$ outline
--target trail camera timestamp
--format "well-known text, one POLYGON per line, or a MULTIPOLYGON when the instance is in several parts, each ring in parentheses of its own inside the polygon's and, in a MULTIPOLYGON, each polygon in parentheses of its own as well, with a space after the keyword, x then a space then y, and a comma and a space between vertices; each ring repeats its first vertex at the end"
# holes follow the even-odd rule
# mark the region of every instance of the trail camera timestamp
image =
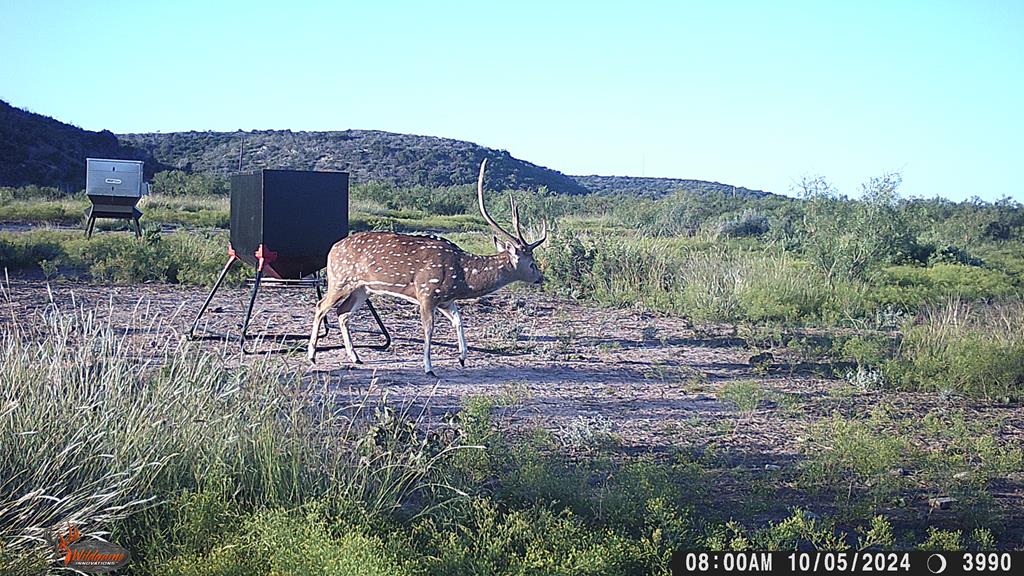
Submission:
POLYGON ((672 574, 719 575, 742 574, 819 575, 840 574, 897 574, 920 575, 937 574, 955 576, 977 574, 1013 574, 1015 565, 1019 571, 1024 554, 1017 552, 932 552, 886 551, 826 552, 729 552, 679 551, 673 555, 671 563, 672 574))

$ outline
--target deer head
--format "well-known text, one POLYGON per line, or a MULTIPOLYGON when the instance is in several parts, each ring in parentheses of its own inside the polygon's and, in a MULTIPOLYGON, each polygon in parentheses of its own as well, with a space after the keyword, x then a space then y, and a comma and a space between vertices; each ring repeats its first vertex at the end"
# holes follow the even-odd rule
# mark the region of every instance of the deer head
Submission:
POLYGON ((484 201, 484 177, 487 160, 485 158, 481 164, 478 182, 478 200, 481 213, 491 228, 495 247, 500 252, 507 253, 511 266, 514 271, 514 279, 530 283, 539 284, 543 282, 543 275, 534 260, 533 250, 545 241, 547 237, 546 221, 542 223, 542 231, 540 239, 532 242, 526 240, 521 229, 518 208, 513 195, 509 195, 513 229, 517 232, 514 236, 502 228, 487 212, 484 201))

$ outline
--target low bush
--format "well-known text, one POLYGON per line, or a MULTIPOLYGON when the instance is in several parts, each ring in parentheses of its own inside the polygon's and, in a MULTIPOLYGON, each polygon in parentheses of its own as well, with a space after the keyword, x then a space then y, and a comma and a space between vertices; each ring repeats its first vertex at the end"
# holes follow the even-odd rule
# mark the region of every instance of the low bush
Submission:
POLYGON ((885 365, 886 373, 893 382, 905 389, 920 391, 941 391, 988 398, 1010 397, 1019 398, 1024 390, 1024 307, 1018 302, 991 305, 973 304, 958 300, 950 300, 945 305, 930 307, 913 322, 906 326, 897 355, 885 365))
POLYGON ((767 216, 751 210, 747 210, 737 215, 720 220, 716 228, 716 234, 727 237, 736 237, 759 236, 769 231, 769 220, 767 216))
POLYGON ((156 576, 220 574, 235 574, 240 576, 284 574, 303 575, 371 576, 400 575, 412 573, 399 558, 395 550, 379 536, 368 535, 360 531, 335 532, 332 525, 314 509, 304 514, 273 509, 243 515, 221 532, 209 534, 204 551, 180 552, 161 562, 152 562, 146 571, 156 576))
POLYGON ((192 173, 179 170, 169 170, 156 173, 153 177, 151 184, 151 192, 156 196, 227 196, 230 191, 229 179, 222 175, 202 173, 192 173))
POLYGON ((845 418, 836 414, 812 428, 807 447, 807 459, 802 465, 800 482, 813 492, 829 498, 838 509, 837 517, 859 518, 912 506, 915 498, 927 500, 939 497, 955 497, 956 515, 963 525, 971 527, 999 526, 1004 519, 992 500, 990 489, 994 483, 1004 482, 1019 476, 1024 457, 1024 450, 1012 444, 999 441, 992 433, 1002 429, 1002 424, 971 417, 960 411, 933 410, 921 415, 901 415, 887 405, 879 405, 865 418, 845 418))
POLYGON ((40 199, 0 201, 0 221, 6 222, 29 223, 35 224, 48 223, 70 225, 83 223, 85 219, 84 212, 90 203, 83 197, 73 197, 72 198, 40 199))
POLYGON ((1020 295, 1021 291, 1011 276, 999 270, 956 264, 936 264, 930 267, 906 266, 888 267, 878 273, 877 277, 872 279, 873 286, 869 293, 870 300, 877 306, 893 305, 912 312, 924 306, 938 305, 952 297, 972 301, 999 299, 1020 295))
MULTIPOLYGON (((212 284, 227 260, 227 235, 223 233, 163 234, 148 228, 141 240, 125 233, 98 234, 89 240, 77 231, 38 229, 23 233, 0 233, 0 268, 19 269, 35 269, 41 266, 48 277, 58 273, 83 276, 94 281, 121 283, 152 281, 206 285, 212 284)), ((236 264, 227 281, 234 284, 240 283, 246 275, 245 267, 236 264)))
POLYGON ((823 277, 804 263, 784 253, 700 246, 688 241, 638 237, 594 237, 571 230, 563 230, 554 235, 541 255, 542 264, 550 289, 572 297, 592 299, 607 305, 620 306, 640 304, 651 309, 677 313, 702 320, 746 320, 754 322, 794 322, 833 317, 835 305, 823 277))
POLYGON ((223 359, 182 342, 167 342, 163 348, 145 350, 149 362, 140 362, 126 330, 113 328, 87 311, 51 312, 46 317, 0 334, 0 437, 0 543, 26 553, 45 549, 50 530, 70 520, 80 523, 83 532, 111 531, 131 542, 162 542, 166 555, 212 546, 210 535, 230 523, 239 512, 323 502, 331 514, 353 519, 385 517, 410 504, 414 510, 444 503, 454 493, 434 473, 457 448, 422 433, 404 412, 396 412, 383 397, 379 406, 361 398, 338 397, 324 386, 305 387, 300 374, 257 361, 230 371, 223 359))

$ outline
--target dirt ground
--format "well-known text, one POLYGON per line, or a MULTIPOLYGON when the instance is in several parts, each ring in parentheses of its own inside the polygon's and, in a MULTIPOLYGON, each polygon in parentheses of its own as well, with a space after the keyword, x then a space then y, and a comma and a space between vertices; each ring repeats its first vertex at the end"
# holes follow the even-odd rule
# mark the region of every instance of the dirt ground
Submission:
MULTIPOLYGON (((532 289, 508 290, 461 304, 470 354, 465 369, 458 365, 454 329, 438 314, 432 357, 440 382, 422 373, 422 333, 416 306, 394 299, 379 297, 374 301, 394 339, 388 351, 360 348, 363 365, 348 363, 334 317, 329 334, 320 340, 316 366, 311 366, 303 356, 316 294, 311 287, 266 288, 260 291, 249 330, 256 353, 304 370, 308 379, 357 393, 386 391, 393 401, 421 404, 427 399, 432 415, 458 411, 467 396, 481 394, 505 397, 510 422, 541 426, 571 436, 598 430, 612 433, 628 451, 664 451, 682 447, 699 448, 709 443, 741 450, 758 462, 788 461, 800 451, 803 430, 813 421, 834 411, 869 410, 878 393, 852 390, 836 395, 836 388, 848 387, 842 379, 823 376, 827 371, 787 356, 786 350, 774 350, 767 366, 752 366, 751 358, 764 350, 749 348, 730 325, 694 326, 682 318, 657 315, 641 310, 600 308, 553 297, 532 289), (723 385, 734 380, 756 380, 767 394, 754 411, 739 412, 734 404, 717 397, 723 385), (802 408, 798 419, 785 407, 797 404, 802 408)), ((119 327, 160 327, 136 331, 134 338, 156 340, 183 338, 208 291, 202 288, 157 284, 107 286, 67 280, 48 283, 37 277, 10 278, 0 328, 56 305, 93 310, 119 327)), ((201 346, 228 352, 232 362, 248 362, 253 357, 236 354, 238 335, 249 291, 248 287, 224 287, 217 293, 200 326, 201 346)), ((379 343, 382 339, 365 308, 353 318, 353 339, 359 346, 379 343)), ((942 399, 914 394, 907 409, 921 409, 942 399)))
MULTIPOLYGON (((487 394, 512 399, 513 420, 565 431, 587 426, 616 434, 626 448, 660 450, 682 445, 700 446, 710 439, 694 437, 694 430, 711 427, 751 450, 793 454, 799 425, 772 418, 773 403, 765 402, 736 429, 737 413, 732 404, 716 398, 716 389, 731 379, 756 379, 772 390, 811 397, 823 394, 834 382, 807 374, 759 372, 747 361, 760 350, 751 350, 726 326, 691 327, 685 319, 661 316, 638 310, 603 309, 555 298, 531 289, 505 291, 461 305, 470 352, 465 369, 458 365, 455 334, 450 324, 438 314, 432 357, 440 383, 422 373, 422 333, 416 306, 394 299, 379 297, 374 301, 394 339, 387 351, 359 348, 363 365, 348 363, 334 316, 329 334, 320 340, 316 366, 310 366, 303 355, 315 298, 313 288, 264 288, 259 295, 248 333, 263 337, 249 343, 256 352, 305 370, 310 379, 327 379, 332 386, 364 391, 370 384, 398 402, 429 397, 431 413, 457 412, 468 395, 487 394)), ((18 317, 41 313, 52 301, 62 308, 77 307, 95 311, 119 327, 160 325, 160 330, 138 330, 137 339, 183 338, 207 293, 207 289, 159 284, 111 286, 23 277, 10 279, 8 309, 0 317, 0 329, 18 317)), ((234 352, 237 342, 225 347, 224 335, 237 340, 249 292, 248 287, 224 287, 217 293, 199 328, 203 346, 234 352)), ((383 341, 365 308, 353 318, 353 338, 359 346, 383 341)), ((245 362, 252 356, 237 356, 234 361, 245 362)))

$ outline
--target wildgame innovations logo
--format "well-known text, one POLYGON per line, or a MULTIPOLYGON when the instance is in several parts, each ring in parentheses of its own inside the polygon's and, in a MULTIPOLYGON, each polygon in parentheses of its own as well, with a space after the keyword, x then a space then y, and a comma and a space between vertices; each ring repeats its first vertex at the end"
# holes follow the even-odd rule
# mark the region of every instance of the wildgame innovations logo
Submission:
POLYGON ((82 540, 80 531, 76 525, 68 523, 66 531, 59 529, 55 543, 56 553, 56 560, 65 567, 88 573, 107 573, 126 566, 130 559, 130 554, 128 550, 116 544, 95 540, 82 540))

